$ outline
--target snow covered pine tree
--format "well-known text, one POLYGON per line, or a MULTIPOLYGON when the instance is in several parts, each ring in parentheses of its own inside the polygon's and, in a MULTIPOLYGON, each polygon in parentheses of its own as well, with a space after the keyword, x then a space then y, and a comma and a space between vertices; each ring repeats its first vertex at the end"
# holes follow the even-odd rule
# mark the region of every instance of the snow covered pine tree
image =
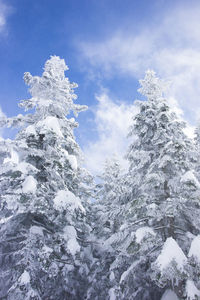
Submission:
POLYGON ((83 299, 85 290, 88 270, 87 263, 89 259, 86 238, 90 230, 86 220, 86 210, 79 196, 84 194, 85 185, 81 182, 81 178, 86 177, 87 173, 80 168, 81 154, 79 147, 74 138, 73 129, 78 125, 73 118, 65 118, 72 111, 76 115, 88 107, 74 104, 76 97, 73 90, 77 85, 65 78, 65 72, 68 68, 63 59, 53 55, 46 63, 42 77, 33 76, 29 73, 25 73, 24 78, 26 84, 30 86, 31 99, 21 101, 19 106, 26 110, 32 110, 32 113, 11 118, 5 118, 1 120, 1 125, 19 127, 20 129, 14 141, 1 140, 1 175, 0 179, 1 203, 0 221, 1 225, 0 234, 0 298, 9 300, 42 299, 83 299))
POLYGON ((160 300, 163 294, 165 300, 169 295, 183 299, 193 300, 200 297, 198 265, 194 263, 199 259, 195 246, 199 240, 200 224, 200 185, 196 177, 194 166, 195 160, 191 154, 194 150, 194 145, 186 136, 183 131, 185 125, 170 108, 163 96, 165 84, 155 76, 154 71, 147 71, 144 80, 140 80, 141 87, 139 91, 147 97, 147 101, 136 101, 140 112, 135 116, 129 135, 133 139, 127 155, 130 165, 129 174, 131 190, 124 194, 123 207, 123 214, 120 221, 121 225, 117 232, 106 241, 119 252, 110 268, 112 273, 113 287, 110 292, 110 299, 160 300))
POLYGON ((118 231, 120 216, 122 212, 122 206, 120 202, 120 198, 124 190, 123 171, 115 155, 106 161, 105 162, 103 173, 100 177, 100 182, 97 186, 96 191, 96 200, 93 204, 93 227, 94 240, 93 249, 93 255, 94 259, 91 271, 92 276, 90 280, 87 296, 87 299, 99 300, 103 300, 107 299, 112 291, 113 282, 112 281, 112 271, 110 275, 110 264, 114 261, 116 254, 115 248, 111 246, 107 240, 118 231))
POLYGON ((93 206, 96 210, 95 215, 99 221, 96 222, 96 225, 100 227, 96 228, 98 239, 102 238, 105 240, 113 233, 116 231, 117 227, 118 217, 117 217, 121 209, 119 201, 120 195, 124 194, 123 193, 124 187, 122 180, 124 180, 122 176, 123 172, 121 165, 114 154, 111 158, 105 161, 103 174, 99 176, 101 182, 98 186, 97 191, 97 200, 93 206))

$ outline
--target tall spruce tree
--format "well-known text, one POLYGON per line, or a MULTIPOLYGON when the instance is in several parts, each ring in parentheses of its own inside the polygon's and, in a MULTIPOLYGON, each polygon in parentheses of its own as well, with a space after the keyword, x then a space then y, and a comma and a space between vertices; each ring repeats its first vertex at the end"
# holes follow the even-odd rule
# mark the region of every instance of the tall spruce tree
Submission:
POLYGON ((129 134, 133 139, 128 151, 127 156, 130 163, 129 175, 130 181, 128 192, 124 194, 125 210, 123 207, 123 222, 118 231, 107 240, 119 252, 110 268, 116 280, 112 293, 116 299, 160 299, 165 289, 171 289, 182 299, 188 296, 188 280, 198 287, 198 281, 193 277, 194 268, 187 258, 192 239, 199 234, 200 226, 199 214, 200 210, 200 186, 195 173, 194 166, 195 161, 191 155, 193 147, 193 143, 183 133, 184 124, 169 107, 167 100, 163 97, 164 83, 156 77, 154 71, 147 71, 144 80, 140 80, 141 87, 138 91, 146 97, 148 101, 137 101, 136 105, 139 107, 139 112, 134 118, 129 134))
POLYGON ((31 109, 31 113, 11 118, 3 118, 0 125, 18 127, 19 131, 14 141, 7 141, 1 140, 1 176, 0 185, 1 197, 0 262, 0 299, 34 299, 83 299, 86 286, 88 268, 87 264, 90 260, 87 238, 90 228, 86 221, 88 203, 85 208, 82 199, 86 197, 88 191, 83 181, 89 181, 87 173, 80 168, 81 158, 81 151, 74 137, 73 130, 78 125, 74 118, 66 118, 72 111, 76 117, 78 113, 86 109, 88 107, 75 104, 76 96, 73 89, 78 86, 65 78, 65 72, 68 68, 63 59, 53 55, 45 64, 44 71, 41 77, 33 76, 29 73, 24 74, 25 83, 30 87, 31 99, 20 101, 20 106, 26 111, 31 109))

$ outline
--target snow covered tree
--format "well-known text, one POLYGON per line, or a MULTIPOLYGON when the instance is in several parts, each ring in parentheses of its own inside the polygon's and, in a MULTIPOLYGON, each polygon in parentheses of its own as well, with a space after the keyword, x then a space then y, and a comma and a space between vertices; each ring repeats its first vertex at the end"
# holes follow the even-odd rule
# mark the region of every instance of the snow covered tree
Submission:
MULTIPOLYGON (((171 288, 179 297, 184 297, 186 289, 185 281, 190 278, 191 274, 189 266, 179 266, 178 262, 170 262, 163 270, 157 260, 167 242, 167 249, 173 252, 173 244, 184 257, 189 249, 193 235, 198 235, 200 228, 200 221, 198 216, 200 212, 199 198, 200 194, 200 186, 195 174, 194 165, 195 161, 191 155, 191 151, 194 147, 192 143, 183 132, 184 124, 171 109, 162 94, 166 85, 156 77, 154 71, 147 71, 144 80, 140 80, 141 87, 138 91, 146 97, 148 101, 136 101, 139 111, 134 118, 129 134, 133 141, 130 146, 127 155, 130 164, 129 175, 130 183, 128 193, 123 194, 126 205, 123 209, 123 224, 109 242, 120 252, 112 265, 113 273, 121 276, 119 282, 120 290, 116 287, 113 292, 117 299, 160 299, 164 289, 171 288), (126 266, 126 270, 120 269, 119 265, 126 266), (173 279, 169 271, 173 269, 173 279)), ((173 261, 177 258, 173 257, 173 261)))
POLYGON ((120 215, 122 211, 120 200, 124 190, 124 185, 123 170, 115 155, 105 161, 103 173, 99 177, 100 181, 96 188, 96 199, 92 206, 93 216, 93 220, 92 225, 94 238, 93 251, 93 256, 94 258, 91 270, 91 278, 87 294, 87 299, 94 299, 98 300, 108 299, 109 295, 112 291, 113 282, 112 273, 110 276, 110 267, 116 256, 115 249, 111 247, 107 241, 111 236, 117 232, 120 225, 120 215))
POLYGON ((97 191, 96 196, 97 200, 92 208, 96 210, 95 215, 99 221, 96 222, 98 233, 97 232, 98 238, 102 237, 105 241, 112 233, 116 232, 119 226, 118 221, 119 221, 118 214, 120 214, 120 198, 123 193, 124 189, 123 175, 123 171, 118 160, 115 155, 112 158, 105 161, 104 169, 103 174, 99 176, 100 182, 97 187, 97 191))
POLYGON ((84 294, 88 269, 87 264, 90 260, 87 247, 87 238, 90 228, 86 221, 86 211, 82 199, 87 193, 86 185, 82 180, 87 181, 87 173, 80 168, 81 158, 81 151, 74 138, 73 129, 79 125, 73 118, 65 118, 72 112, 76 115, 88 107, 75 104, 76 96, 73 89, 78 86, 74 83, 70 83, 69 79, 65 77, 65 72, 68 68, 63 59, 53 55, 45 64, 44 71, 41 77, 33 76, 29 73, 24 74, 25 83, 30 87, 31 98, 20 102, 20 106, 26 111, 31 109, 31 113, 11 118, 5 118, 0 121, 2 126, 11 126, 19 128, 16 138, 12 142, 1 141, 1 150, 4 156, 9 153, 8 157, 4 157, 1 162, 0 196, 1 210, 1 241, 0 298, 17 299, 81 299, 84 294))

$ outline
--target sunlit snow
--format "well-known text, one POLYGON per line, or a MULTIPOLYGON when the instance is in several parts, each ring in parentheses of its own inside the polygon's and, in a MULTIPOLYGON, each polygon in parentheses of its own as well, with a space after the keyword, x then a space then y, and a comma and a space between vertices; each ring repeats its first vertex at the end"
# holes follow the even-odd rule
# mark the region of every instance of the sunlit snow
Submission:
POLYGON ((181 270, 183 270, 183 268, 187 261, 187 259, 185 255, 175 240, 171 237, 165 241, 163 248, 160 255, 158 257, 155 262, 159 267, 161 271, 168 267, 169 264, 173 261, 174 261, 177 263, 177 267, 181 270))
POLYGON ((41 133, 45 132, 44 133, 49 130, 54 132, 54 133, 60 137, 63 137, 63 135, 61 131, 60 125, 57 118, 52 116, 48 116, 47 118, 43 120, 38 122, 37 124, 37 128, 41 129, 40 130, 40 134, 41 133))
POLYGON ((25 129, 26 134, 31 135, 36 135, 36 131, 34 126, 33 125, 29 125, 26 129, 26 131, 25 129))
POLYGON ((60 211, 67 209, 71 211, 76 210, 74 209, 79 209, 85 212, 85 210, 82 205, 79 198, 74 195, 73 193, 68 190, 59 190, 55 198, 54 199, 54 205, 55 209, 56 209, 60 211))

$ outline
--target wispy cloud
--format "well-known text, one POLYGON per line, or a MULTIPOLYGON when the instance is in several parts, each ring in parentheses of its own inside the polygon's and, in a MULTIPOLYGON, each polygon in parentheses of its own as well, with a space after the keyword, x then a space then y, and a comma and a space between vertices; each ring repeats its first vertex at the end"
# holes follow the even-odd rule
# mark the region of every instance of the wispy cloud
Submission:
POLYGON ((9 16, 12 11, 12 10, 11 6, 7 4, 4 0, 0 0, 0 34, 5 33, 7 30, 7 17, 9 16))
POLYGON ((193 125, 199 117, 200 113, 200 40, 199 36, 200 22, 200 4, 187 7, 178 7, 163 17, 159 23, 150 27, 146 26, 138 33, 134 33, 134 30, 113 32, 112 35, 99 42, 94 43, 84 42, 81 48, 84 60, 88 62, 89 68, 99 75, 114 77, 116 73, 122 76, 131 76, 138 79, 142 77, 146 69, 153 69, 162 77, 171 81, 171 87, 168 93, 170 97, 176 98, 180 107, 184 112, 186 118, 193 125))
POLYGON ((86 165, 89 170, 95 174, 99 174, 101 171, 103 166, 106 159, 110 157, 114 154, 118 157, 122 164, 125 168, 126 163, 123 158, 126 152, 129 140, 127 138, 128 130, 134 113, 136 109, 132 105, 124 104, 126 103, 115 102, 109 97, 107 91, 103 91, 100 95, 96 96, 98 104, 94 112, 94 125, 96 126, 97 134, 97 138, 96 142, 92 142, 84 148, 84 151, 86 159, 86 165))

